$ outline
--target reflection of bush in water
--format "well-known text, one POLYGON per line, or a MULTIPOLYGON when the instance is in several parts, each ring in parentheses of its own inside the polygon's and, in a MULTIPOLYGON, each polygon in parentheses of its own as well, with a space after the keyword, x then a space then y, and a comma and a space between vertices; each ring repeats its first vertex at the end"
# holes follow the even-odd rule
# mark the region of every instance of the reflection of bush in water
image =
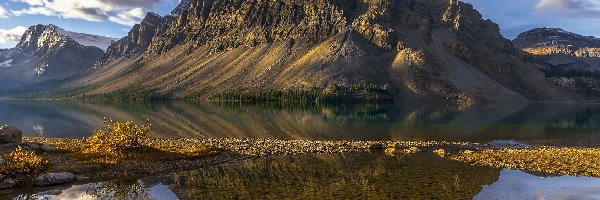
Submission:
POLYGON ((492 183, 498 176, 498 170, 473 167, 454 162, 450 162, 432 155, 426 155, 415 157, 387 157, 377 154, 348 154, 344 155, 304 155, 289 157, 276 157, 238 163, 223 167, 216 167, 198 171, 178 173, 171 176, 178 185, 172 189, 190 199, 199 198, 250 199, 258 198, 275 199, 285 198, 326 199, 389 199, 418 198, 464 199, 471 198, 481 190, 483 185, 492 183))
POLYGON ((100 184, 96 187, 91 187, 85 191, 87 195, 98 198, 102 200, 144 200, 149 199, 149 196, 146 185, 141 181, 137 180, 118 180, 114 181, 105 182, 100 184))

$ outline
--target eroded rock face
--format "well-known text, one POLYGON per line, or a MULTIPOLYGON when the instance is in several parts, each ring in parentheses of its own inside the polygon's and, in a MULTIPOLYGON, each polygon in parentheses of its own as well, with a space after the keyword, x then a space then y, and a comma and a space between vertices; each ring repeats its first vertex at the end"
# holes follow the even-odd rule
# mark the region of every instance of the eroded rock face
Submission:
POLYGON ((43 187, 55 185, 63 184, 75 181, 76 180, 76 176, 74 174, 66 172, 61 172, 63 173, 49 173, 43 174, 37 177, 34 181, 34 185, 39 187, 43 187))
POLYGON ((0 145, 5 144, 21 143, 22 141, 22 132, 18 129, 14 127, 5 125, 0 127, 0 145))

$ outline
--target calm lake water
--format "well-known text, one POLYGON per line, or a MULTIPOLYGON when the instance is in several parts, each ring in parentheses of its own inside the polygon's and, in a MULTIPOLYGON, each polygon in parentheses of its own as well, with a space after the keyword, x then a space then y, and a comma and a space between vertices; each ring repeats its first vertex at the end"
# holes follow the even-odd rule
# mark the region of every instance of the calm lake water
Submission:
POLYGON ((389 105, 384 104, 334 105, 288 105, 268 104, 242 105, 233 103, 225 105, 205 104, 186 102, 149 102, 133 104, 97 104, 81 102, 41 101, 0 101, 0 123, 9 124, 19 127, 28 136, 79 138, 91 135, 94 130, 102 127, 103 117, 152 124, 152 136, 170 138, 266 138, 289 139, 334 140, 438 140, 484 142, 500 139, 504 140, 511 139, 530 142, 536 144, 550 144, 572 146, 600 146, 600 104, 495 104, 467 107, 433 104, 411 104, 389 105))
POLYGON ((600 197, 600 179, 596 178, 563 176, 557 177, 542 177, 519 171, 494 169, 483 167, 475 167, 447 160, 431 154, 424 154, 388 157, 382 153, 349 153, 351 154, 278 156, 246 161, 191 171, 174 173, 130 180, 125 179, 106 182, 48 188, 38 188, 34 191, 30 191, 7 195, 13 197, 54 200, 59 199, 177 199, 479 199, 483 200, 530 199, 596 199, 600 197))
MULTIPOLYGON (((105 116, 120 121, 128 120, 152 124, 151 136, 167 138, 263 138, 329 140, 437 140, 483 142, 495 140, 515 140, 535 144, 600 147, 600 104, 495 104, 465 107, 435 104, 400 104, 396 105, 378 104, 338 105, 222 104, 179 102, 149 102, 133 104, 100 104, 80 102, 45 101, 0 101, 0 123, 17 126, 28 136, 79 138, 91 135, 94 130, 101 127, 105 116)), ((600 199, 600 179, 585 177, 546 177, 523 172, 471 166, 441 158, 430 153, 390 157, 380 152, 339 154, 276 156, 189 171, 146 177, 135 177, 105 182, 44 188, 22 189, 1 192, 0 197, 30 197, 34 199, 422 199, 600 199)))

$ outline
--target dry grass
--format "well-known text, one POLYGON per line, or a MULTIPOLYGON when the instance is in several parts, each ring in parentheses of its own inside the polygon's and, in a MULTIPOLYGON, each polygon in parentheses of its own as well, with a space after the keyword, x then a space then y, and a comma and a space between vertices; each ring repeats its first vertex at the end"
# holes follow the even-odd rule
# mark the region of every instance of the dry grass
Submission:
POLYGON ((19 145, 15 150, 9 153, 2 155, 4 162, 0 167, 0 180, 4 179, 9 178, 17 180, 23 180, 29 177, 33 177, 38 174, 44 171, 48 166, 49 161, 43 157, 35 154, 35 152, 31 151, 25 150, 19 145))
POLYGON ((550 173, 554 174, 577 175, 600 177, 600 149, 592 148, 544 147, 546 148, 528 149, 515 149, 493 150, 469 151, 463 151, 456 155, 450 156, 451 159, 468 163, 479 166, 486 166, 498 168, 503 168, 550 173))

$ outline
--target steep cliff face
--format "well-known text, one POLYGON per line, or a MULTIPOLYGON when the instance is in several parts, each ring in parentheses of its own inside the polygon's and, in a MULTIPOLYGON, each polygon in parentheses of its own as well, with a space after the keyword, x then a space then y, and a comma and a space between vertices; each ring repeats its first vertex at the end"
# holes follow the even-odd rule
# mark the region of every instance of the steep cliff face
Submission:
POLYGON ((103 50, 95 46, 85 46, 79 43, 78 40, 89 45, 105 45, 109 38, 84 34, 78 34, 66 31, 54 25, 37 25, 29 28, 23 35, 21 40, 15 48, 2 51, 0 57, 0 81, 5 86, 0 89, 11 89, 45 81, 50 81, 63 80, 78 75, 87 70, 104 54, 103 50))
POLYGON ((357 84, 381 89, 398 101, 458 101, 467 103, 477 101, 569 101, 577 98, 575 94, 567 93, 548 82, 540 70, 545 67, 543 62, 530 62, 531 58, 517 50, 510 41, 501 36, 497 25, 481 16, 471 5, 454 0, 379 0, 375 1, 357 0, 188 0, 183 2, 171 15, 161 17, 150 14, 141 24, 134 27, 128 36, 110 46, 103 60, 85 77, 68 85, 70 87, 81 87, 91 83, 107 86, 85 93, 90 94, 109 93, 135 85, 174 98, 194 96, 204 99, 221 92, 298 89, 325 91, 332 87, 349 88, 357 84))
POLYGON ((570 32, 557 28, 537 28, 520 34, 513 42, 515 46, 522 49, 527 52, 541 57, 553 65, 546 70, 546 76, 555 84, 559 86, 573 91, 577 91, 584 94, 585 96, 596 97, 600 96, 600 39, 590 36, 584 36, 570 32))

